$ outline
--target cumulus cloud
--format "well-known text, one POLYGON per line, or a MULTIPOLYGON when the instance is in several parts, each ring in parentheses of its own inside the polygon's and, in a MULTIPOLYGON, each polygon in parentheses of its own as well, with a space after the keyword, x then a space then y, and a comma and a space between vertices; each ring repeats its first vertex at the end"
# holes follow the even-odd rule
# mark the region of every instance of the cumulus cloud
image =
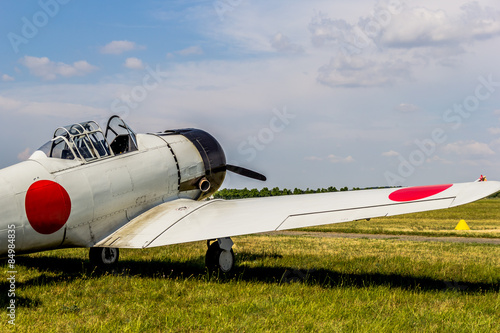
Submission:
POLYGON ((130 57, 132 58, 127 58, 124 64, 124 67, 131 69, 144 69, 145 67, 142 61, 142 60, 139 59, 134 57, 130 57))
POLYGON ((355 161, 353 157, 352 156, 344 157, 340 157, 332 154, 328 156, 328 160, 332 163, 334 164, 341 163, 351 163, 355 161))
POLYGON ((357 54, 371 46, 384 46, 400 48, 410 48, 428 46, 448 46, 496 37, 500 35, 500 12, 492 8, 482 7, 476 2, 469 2, 461 7, 461 14, 454 16, 442 9, 434 10, 423 7, 402 6, 398 8, 377 4, 371 15, 359 17, 358 23, 352 24, 342 19, 332 19, 326 14, 321 12, 313 17, 308 27, 313 45, 317 47, 322 47, 330 45, 336 45, 350 54, 357 54))
POLYGON ((456 17, 449 15, 445 10, 432 10, 422 7, 407 8, 399 14, 392 17, 390 22, 381 34, 381 42, 385 45, 392 47, 401 47, 444 46, 492 38, 500 35, 500 13, 496 10, 489 8, 483 8, 476 2, 471 2, 461 7, 462 14, 456 17))
POLYGON ((271 46, 276 50, 279 52, 294 54, 297 54, 305 52, 304 51, 303 47, 297 44, 292 43, 289 38, 281 33, 277 33, 271 40, 271 46))
POLYGON ((453 27, 454 25, 450 17, 448 17, 445 11, 441 10, 434 11, 424 8, 412 8, 406 10, 394 17, 382 34, 381 41, 386 45, 394 47, 416 47, 420 46, 433 45, 455 41, 459 38, 459 31, 453 27))
POLYGON ((10 81, 14 81, 15 79, 12 77, 6 74, 3 74, 1 77, 2 81, 6 82, 10 81))
POLYGON ((360 57, 356 57, 348 58, 342 56, 332 58, 329 64, 321 66, 318 70, 318 81, 325 85, 333 87, 339 86, 346 87, 374 86, 390 84, 399 81, 402 77, 409 78, 410 75, 407 63, 397 60, 383 60, 371 59, 360 57))
POLYGON ((138 45, 134 42, 124 40, 122 41, 113 41, 104 46, 100 49, 101 53, 106 54, 114 54, 116 55, 121 54, 125 52, 136 50, 144 49, 146 47, 138 45))
POLYGON ((448 144, 442 148, 444 152, 464 156, 476 156, 493 155, 496 153, 486 143, 482 143, 471 140, 472 141, 460 141, 453 143, 448 144))
POLYGON ((86 61, 79 61, 75 62, 71 65, 60 62, 52 62, 49 58, 45 57, 38 58, 38 57, 25 56, 18 61, 28 69, 29 69, 30 73, 35 76, 40 77, 45 80, 53 80, 60 76, 64 77, 83 76, 88 74, 98 69, 97 67, 90 64, 86 61))
POLYGON ((335 19, 329 18, 327 14, 321 12, 314 16, 308 26, 311 37, 312 44, 317 47, 336 46, 344 54, 359 54, 361 50, 373 45, 373 41, 355 24, 351 24, 342 19, 335 19))
POLYGON ((186 48, 177 52, 178 54, 183 56, 196 55, 201 55, 204 53, 202 48, 199 46, 193 46, 186 48))
POLYGON ((467 47, 475 42, 494 38, 500 36, 500 12, 491 8, 481 6, 474 1, 461 7, 458 15, 442 9, 437 10, 407 5, 396 8, 380 3, 375 6, 371 14, 359 17, 357 22, 351 23, 343 19, 335 19, 322 12, 314 15, 309 24, 308 29, 312 45, 318 49, 334 52, 331 62, 319 68, 318 82, 332 87, 345 86, 353 87, 362 86, 378 86, 412 78, 412 72, 432 63, 445 67, 457 67, 462 61, 457 55, 467 52, 467 47))

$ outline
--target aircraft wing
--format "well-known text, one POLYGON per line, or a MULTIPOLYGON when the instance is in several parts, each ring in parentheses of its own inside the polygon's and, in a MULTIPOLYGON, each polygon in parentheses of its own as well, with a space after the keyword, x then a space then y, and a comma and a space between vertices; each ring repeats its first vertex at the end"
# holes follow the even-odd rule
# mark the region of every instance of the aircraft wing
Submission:
POLYGON ((197 201, 186 199, 179 199, 161 204, 133 219, 120 229, 99 242, 94 246, 103 247, 128 248, 145 248, 242 235, 314 226, 358 220, 454 207, 480 199, 500 190, 500 182, 488 181, 455 184, 415 187, 366 190, 342 192, 228 200, 197 201))

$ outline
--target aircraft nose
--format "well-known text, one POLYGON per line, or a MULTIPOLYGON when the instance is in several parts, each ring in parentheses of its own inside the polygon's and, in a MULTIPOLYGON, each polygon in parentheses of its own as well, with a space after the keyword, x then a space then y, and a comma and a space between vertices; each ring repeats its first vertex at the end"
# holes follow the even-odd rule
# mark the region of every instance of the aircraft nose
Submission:
POLYGON ((226 172, 226 158, 222 147, 214 137, 205 131, 197 129, 185 129, 177 131, 182 135, 192 142, 199 152, 203 160, 207 179, 210 183, 210 190, 203 195, 205 197, 209 196, 219 188, 224 180, 226 172))

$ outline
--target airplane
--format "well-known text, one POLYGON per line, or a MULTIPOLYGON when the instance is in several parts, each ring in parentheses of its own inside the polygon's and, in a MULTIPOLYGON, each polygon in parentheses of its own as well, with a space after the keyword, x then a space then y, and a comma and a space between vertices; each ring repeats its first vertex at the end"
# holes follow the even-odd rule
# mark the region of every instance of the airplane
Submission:
POLYGON ((206 266, 212 271, 228 273, 236 266, 232 237, 243 235, 285 230, 453 207, 480 199, 500 190, 500 182, 490 181, 398 188, 373 189, 369 190, 232 200, 207 200, 220 188, 228 171, 263 182, 267 178, 260 173, 238 166, 227 164, 223 149, 214 137, 205 131, 191 128, 144 134, 137 134, 116 114, 109 119, 104 130, 93 120, 57 128, 52 139, 32 154, 28 160, 0 170, 0 258, 11 258, 15 255, 65 248, 89 248, 89 261, 96 266, 107 268, 119 262, 119 249, 128 248, 141 249, 197 241, 207 241, 206 266))

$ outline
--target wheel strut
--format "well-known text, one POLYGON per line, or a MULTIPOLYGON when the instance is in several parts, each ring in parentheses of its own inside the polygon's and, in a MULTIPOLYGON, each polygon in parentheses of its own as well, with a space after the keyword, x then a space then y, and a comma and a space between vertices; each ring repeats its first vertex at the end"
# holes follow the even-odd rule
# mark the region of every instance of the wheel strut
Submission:
POLYGON ((230 238, 221 238, 216 241, 210 244, 210 239, 207 243, 208 249, 206 253, 205 263, 207 268, 212 272, 217 271, 224 273, 228 273, 234 268, 235 260, 235 256, 232 247, 234 244, 230 238))
POLYGON ((89 256, 90 262, 94 265, 98 267, 110 267, 114 266, 118 262, 119 256, 119 248, 110 248, 92 247, 89 251, 89 256))

